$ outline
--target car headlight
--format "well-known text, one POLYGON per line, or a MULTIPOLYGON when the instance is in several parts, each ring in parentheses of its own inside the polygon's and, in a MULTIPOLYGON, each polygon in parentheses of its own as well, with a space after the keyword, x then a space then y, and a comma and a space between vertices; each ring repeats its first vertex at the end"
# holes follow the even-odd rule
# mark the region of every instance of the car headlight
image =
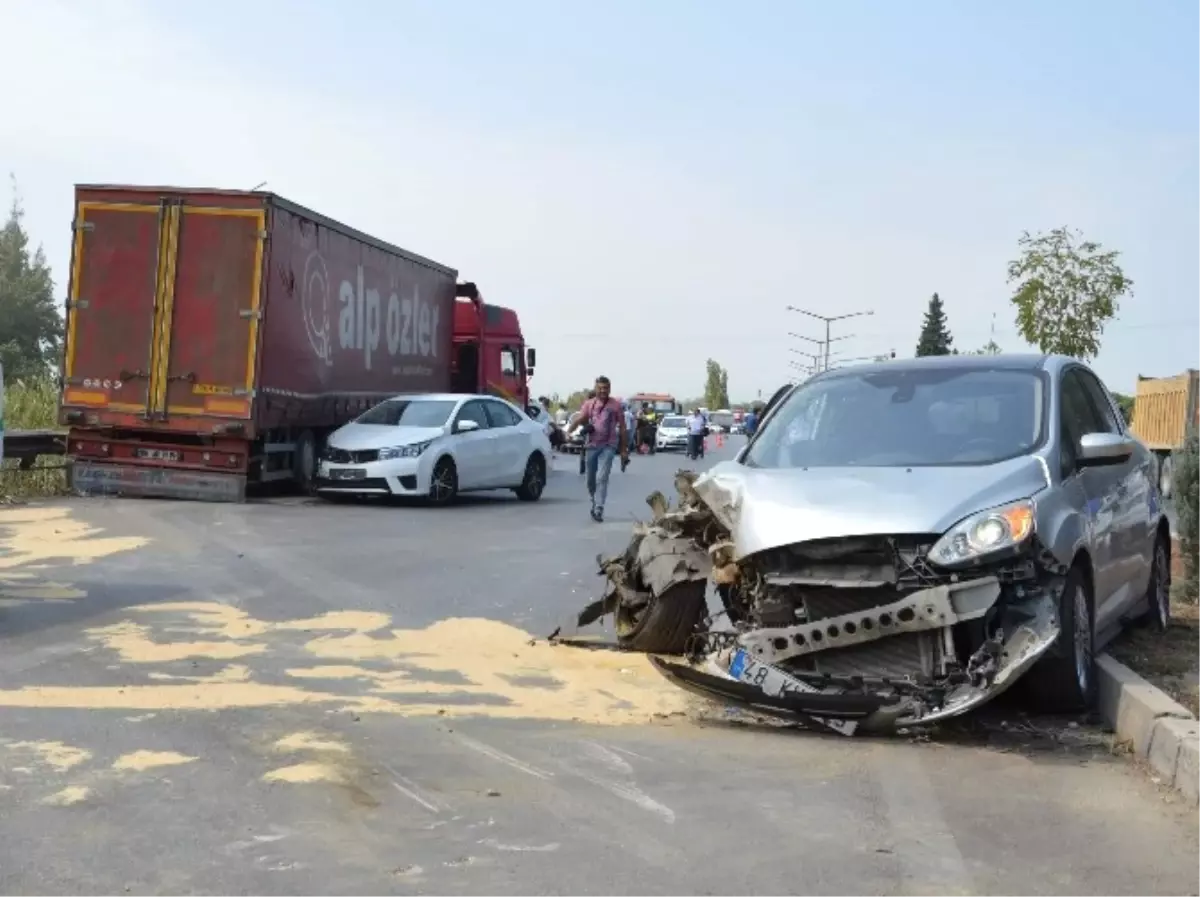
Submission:
POLYGON ((978 559, 1018 546, 1031 536, 1034 529, 1034 506, 1031 500, 1024 500, 976 513, 955 524, 935 543, 929 554, 929 559, 938 565, 951 566, 978 559))
POLYGON ((389 460, 403 458, 417 457, 425 451, 431 444, 432 440, 419 443, 401 446, 388 447, 384 448, 379 451, 379 460, 389 460))

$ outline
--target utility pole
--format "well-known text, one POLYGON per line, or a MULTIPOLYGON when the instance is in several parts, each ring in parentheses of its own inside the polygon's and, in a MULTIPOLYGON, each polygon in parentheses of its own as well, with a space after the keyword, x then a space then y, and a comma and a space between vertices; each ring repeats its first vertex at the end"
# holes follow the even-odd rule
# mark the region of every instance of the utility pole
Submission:
MULTIPOLYGON (((830 344, 832 340, 831 334, 831 325, 835 322, 859 316, 870 316, 874 314, 873 310, 865 310, 834 316, 824 316, 808 310, 788 305, 787 310, 800 313, 824 322, 825 326, 825 368, 828 369, 830 344)), ((838 337, 842 339, 849 337, 838 337)))

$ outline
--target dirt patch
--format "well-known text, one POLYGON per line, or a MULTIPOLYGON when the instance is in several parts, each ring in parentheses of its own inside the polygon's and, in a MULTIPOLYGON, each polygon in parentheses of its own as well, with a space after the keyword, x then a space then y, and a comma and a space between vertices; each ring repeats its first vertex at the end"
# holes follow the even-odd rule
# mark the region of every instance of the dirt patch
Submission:
POLYGON ((1197 605, 1173 599, 1171 625, 1165 633, 1158 633, 1149 628, 1136 628, 1126 631, 1108 649, 1114 657, 1163 690, 1186 707, 1195 715, 1200 716, 1200 692, 1198 688, 1198 652, 1200 648, 1200 618, 1197 605))

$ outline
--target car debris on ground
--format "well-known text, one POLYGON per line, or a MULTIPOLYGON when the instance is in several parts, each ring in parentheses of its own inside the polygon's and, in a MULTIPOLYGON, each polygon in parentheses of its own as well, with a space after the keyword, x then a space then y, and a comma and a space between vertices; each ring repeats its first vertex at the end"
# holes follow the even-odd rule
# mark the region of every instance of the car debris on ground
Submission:
POLYGON ((658 669, 677 685, 712 699, 798 721, 808 727, 844 734, 896 732, 960 715, 1005 691, 1054 645, 1061 629, 1057 610, 1067 570, 1033 539, 1024 551, 987 566, 956 572, 941 571, 926 558, 929 548, 918 537, 858 536, 814 540, 746 552, 734 537, 747 502, 738 480, 680 469, 674 480, 678 498, 674 508, 660 491, 647 497, 652 519, 638 524, 624 553, 597 561, 607 583, 603 596, 583 609, 576 622, 582 628, 611 615, 619 649, 648 653, 658 669), (711 581, 724 609, 709 617, 706 596, 711 581))

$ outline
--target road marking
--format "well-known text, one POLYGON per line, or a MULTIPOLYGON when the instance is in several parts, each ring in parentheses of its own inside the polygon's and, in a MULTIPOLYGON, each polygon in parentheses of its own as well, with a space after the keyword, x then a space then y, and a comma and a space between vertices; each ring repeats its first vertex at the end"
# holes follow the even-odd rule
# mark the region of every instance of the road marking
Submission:
POLYGON ((546 780, 553 777, 553 773, 545 771, 524 762, 491 746, 459 734, 457 739, 466 747, 492 759, 509 766, 535 778, 546 780))
POLYGON ((439 803, 431 795, 428 799, 422 796, 418 787, 415 783, 398 773, 393 769, 385 764, 381 764, 386 771, 392 776, 391 784, 395 790, 409 798, 430 812, 436 814, 447 808, 439 803))
POLYGON ((552 842, 541 845, 519 845, 502 843, 493 838, 488 838, 480 841, 481 845, 490 847, 499 851, 512 852, 535 852, 540 853, 557 851, 561 845, 557 842, 552 842))
POLYGON ((674 824, 676 817, 674 811, 642 791, 634 783, 626 784, 605 779, 590 771, 568 767, 569 771, 581 778, 623 800, 630 802, 642 809, 657 815, 664 819, 668 824, 674 824))

